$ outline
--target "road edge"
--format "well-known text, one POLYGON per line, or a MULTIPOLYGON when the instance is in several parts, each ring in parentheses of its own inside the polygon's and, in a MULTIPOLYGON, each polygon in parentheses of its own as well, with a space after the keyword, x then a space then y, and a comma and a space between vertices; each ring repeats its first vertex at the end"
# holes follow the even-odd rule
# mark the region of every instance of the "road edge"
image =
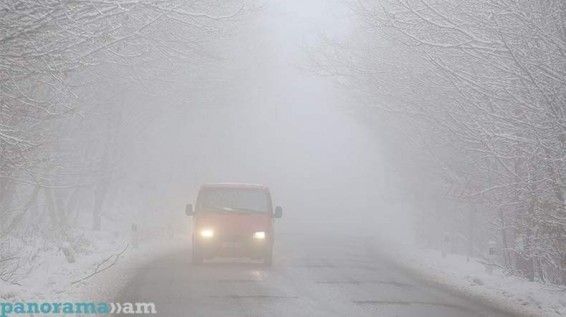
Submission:
POLYGON ((472 286, 465 286, 463 284, 457 284, 450 280, 432 271, 418 266, 418 263, 411 261, 410 257, 402 255, 402 251, 403 247, 397 248, 395 252, 391 250, 391 244, 379 238, 375 237, 369 242, 370 251, 382 256, 391 264, 404 272, 411 277, 426 284, 441 290, 446 291, 460 297, 467 298, 487 307, 509 314, 520 317, 559 317, 563 315, 555 314, 549 315, 550 311, 545 311, 517 303, 507 298, 494 297, 481 292, 479 289, 472 286))

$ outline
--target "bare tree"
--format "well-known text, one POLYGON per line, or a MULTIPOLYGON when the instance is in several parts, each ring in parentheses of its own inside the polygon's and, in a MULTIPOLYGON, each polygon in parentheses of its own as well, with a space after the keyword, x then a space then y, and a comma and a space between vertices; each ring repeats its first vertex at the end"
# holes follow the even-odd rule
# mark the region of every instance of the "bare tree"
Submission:
MULTIPOLYGON (((1 234, 15 236, 29 234, 49 236, 55 241, 68 240, 73 220, 79 209, 89 202, 94 229, 101 229, 105 201, 112 185, 124 177, 130 150, 144 130, 165 106, 157 103, 163 102, 191 104, 169 98, 178 89, 196 89, 197 77, 217 68, 222 61, 217 48, 228 40, 250 11, 252 3, 244 0, 218 1, 130 1, 122 0, 100 1, 11 0, 0 3, 0 212, 1 234), (36 206, 39 201, 47 208, 36 206), (174 83, 184 81, 183 86, 174 83)), ((0 262, 9 256, 10 250, 0 251, 0 262)))
MULTIPOLYGON (((537 280, 566 283, 566 244, 565 193, 566 121, 564 106, 566 99, 566 43, 564 21, 566 6, 560 1, 488 1, 458 2, 438 0, 369 0, 349 3, 364 25, 363 31, 346 43, 330 43, 333 48, 317 55, 315 59, 323 72, 343 76, 343 81, 360 91, 367 104, 385 111, 399 123, 410 146, 396 146, 402 152, 411 152, 422 164, 407 163, 413 166, 412 172, 424 177, 423 170, 436 172, 426 178, 438 183, 438 188, 457 189, 457 198, 489 211, 484 215, 505 246, 505 257, 510 270, 537 280)), ((457 212, 447 217, 462 218, 457 212)))

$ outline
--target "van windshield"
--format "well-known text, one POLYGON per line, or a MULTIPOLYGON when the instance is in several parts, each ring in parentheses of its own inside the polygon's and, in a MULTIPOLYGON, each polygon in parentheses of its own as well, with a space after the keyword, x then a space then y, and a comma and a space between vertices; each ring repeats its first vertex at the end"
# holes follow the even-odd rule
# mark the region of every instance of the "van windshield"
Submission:
POLYGON ((202 212, 218 212, 241 213, 266 213, 271 211, 271 204, 268 194, 265 190, 245 189, 223 189, 205 189, 200 192, 197 204, 197 209, 202 212))

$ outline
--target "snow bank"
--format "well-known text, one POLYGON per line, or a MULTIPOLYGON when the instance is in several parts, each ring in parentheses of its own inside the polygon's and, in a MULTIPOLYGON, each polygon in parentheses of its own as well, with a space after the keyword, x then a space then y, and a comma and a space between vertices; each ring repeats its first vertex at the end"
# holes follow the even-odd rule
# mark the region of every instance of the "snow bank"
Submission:
POLYGON ((566 316, 566 288, 553 285, 547 285, 527 280, 519 277, 506 275, 502 270, 495 269, 492 274, 488 274, 485 266, 476 259, 472 258, 468 261, 465 256, 448 254, 446 258, 441 257, 441 251, 436 250, 419 248, 415 243, 400 243, 388 237, 381 236, 375 239, 375 247, 377 251, 385 255, 392 260, 400 267, 415 277, 428 283, 448 290, 456 294, 472 298, 486 305, 506 311, 518 316, 548 317, 561 316, 566 316))
POLYGON ((78 301, 82 300, 99 301, 111 300, 122 286, 126 283, 137 268, 161 255, 184 247, 188 245, 186 234, 177 232, 172 234, 167 227, 161 228, 156 227, 146 230, 140 229, 139 248, 133 248, 130 232, 122 233, 111 229, 103 231, 82 231, 74 234, 71 248, 74 262, 70 263, 64 253, 61 245, 38 240, 34 243, 23 246, 18 255, 23 266, 17 271, 22 275, 10 282, 0 279, 0 301, 13 302, 78 301), (124 250, 113 266, 114 259, 124 250), (102 272, 93 275, 97 269, 102 272), (112 266, 106 270, 102 268, 112 266))

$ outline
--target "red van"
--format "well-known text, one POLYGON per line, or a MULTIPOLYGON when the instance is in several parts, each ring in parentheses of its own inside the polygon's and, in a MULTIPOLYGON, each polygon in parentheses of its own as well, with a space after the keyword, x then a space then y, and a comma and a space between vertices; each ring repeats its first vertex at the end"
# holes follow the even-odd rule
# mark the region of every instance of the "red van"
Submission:
POLYGON ((227 257, 248 257, 254 259, 262 259, 264 264, 268 266, 272 265, 272 253, 274 241, 274 228, 273 224, 274 218, 282 218, 282 207, 273 208, 270 192, 268 186, 253 184, 218 183, 201 185, 194 210, 191 204, 186 205, 186 215, 193 216, 192 257, 193 263, 200 264, 203 260, 220 256, 227 257))

